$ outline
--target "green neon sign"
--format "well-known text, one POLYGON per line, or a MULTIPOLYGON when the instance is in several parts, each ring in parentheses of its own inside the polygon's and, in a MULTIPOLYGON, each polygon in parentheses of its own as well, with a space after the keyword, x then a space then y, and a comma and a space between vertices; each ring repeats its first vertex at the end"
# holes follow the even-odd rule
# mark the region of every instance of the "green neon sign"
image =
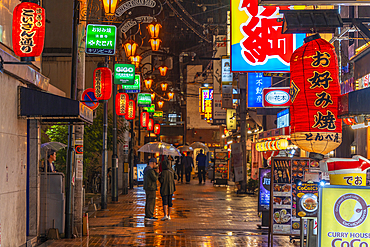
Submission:
POLYGON ((135 65, 131 64, 115 64, 114 69, 114 84, 130 85, 134 85, 135 83, 135 65))
POLYGON ((144 107, 143 109, 149 113, 154 113, 155 111, 155 104, 151 104, 151 106, 149 107, 144 107))
POLYGON ((138 96, 138 106, 141 107, 150 107, 151 105, 151 94, 149 93, 139 93, 138 96))
POLYGON ((102 25, 88 24, 86 30, 86 53, 90 54, 105 55, 115 55, 116 39, 116 26, 112 25, 102 25))
POLYGON ((133 85, 123 85, 123 89, 125 89, 125 92, 128 93, 139 93, 140 91, 141 79, 140 75, 135 75, 135 84, 133 85))

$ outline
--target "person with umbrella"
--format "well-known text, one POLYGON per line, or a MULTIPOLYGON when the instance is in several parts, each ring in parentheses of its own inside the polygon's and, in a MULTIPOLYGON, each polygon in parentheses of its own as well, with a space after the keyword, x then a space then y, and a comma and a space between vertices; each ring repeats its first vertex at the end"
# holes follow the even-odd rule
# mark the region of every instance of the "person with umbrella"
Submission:
POLYGON ((51 149, 47 151, 47 172, 54 172, 52 173, 56 172, 56 171, 55 167, 54 162, 56 159, 56 151, 52 149, 51 149))
POLYGON ((146 195, 145 212, 145 219, 148 220, 158 220, 156 219, 158 218, 154 217, 154 213, 156 198, 157 183, 159 171, 158 167, 156 164, 157 160, 155 158, 151 158, 149 161, 149 165, 145 168, 143 172, 144 174, 144 180, 143 187, 145 191, 146 195))

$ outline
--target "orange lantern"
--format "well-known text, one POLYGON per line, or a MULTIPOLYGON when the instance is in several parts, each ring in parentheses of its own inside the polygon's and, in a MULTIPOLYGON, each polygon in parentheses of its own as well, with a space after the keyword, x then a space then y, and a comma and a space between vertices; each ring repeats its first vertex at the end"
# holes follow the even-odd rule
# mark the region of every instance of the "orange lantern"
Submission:
POLYGON ((160 72, 161 77, 162 76, 166 76, 166 75, 168 68, 167 66, 163 65, 158 68, 160 72))
POLYGON ((162 28, 161 24, 157 23, 152 23, 148 25, 147 28, 151 38, 155 38, 154 39, 159 37, 159 33, 161 28, 162 28))
POLYGON ((343 121, 344 123, 351 126, 352 125, 356 124, 355 120, 352 118, 344 118, 343 121))
POLYGON ((158 101, 157 103, 159 108, 161 109, 163 107, 164 101, 158 101))
POLYGON ((45 9, 36 4, 29 2, 22 2, 15 7, 13 13, 12 39, 13 43, 13 48, 16 55, 20 57, 36 57, 40 56, 43 50, 44 45, 45 29, 45 9))
POLYGON ((140 121, 141 127, 147 127, 149 120, 149 113, 147 112, 142 112, 140 116, 140 121))
POLYGON ((135 119, 136 114, 135 101, 133 100, 129 100, 128 104, 128 108, 127 113, 125 117, 126 117, 126 120, 131 120, 135 119))
POLYGON ((118 93, 116 96, 116 103, 115 101, 116 113, 117 115, 122 116, 126 115, 128 107, 129 97, 127 93, 118 93))
POLYGON ((102 0, 104 9, 106 15, 114 15, 116 8, 118 0, 102 0))
POLYGON ((166 91, 167 89, 168 84, 164 82, 162 83, 161 84, 162 91, 166 91))
POLYGON ((151 93, 151 98, 153 102, 155 98, 155 93, 153 93, 155 92, 151 93))
POLYGON ((174 93, 173 92, 169 92, 168 95, 169 100, 173 99, 174 95, 174 93))
POLYGON ((160 124, 155 124, 154 127, 154 134, 159 135, 160 133, 160 124))
POLYGON ((123 45, 125 52, 127 58, 133 57, 135 56, 138 45, 138 44, 133 41, 134 40, 130 40, 123 45))
POLYGON ((156 38, 158 39, 150 39, 149 42, 151 46, 152 51, 158 51, 159 49, 159 47, 162 41, 160 40, 162 39, 160 39, 156 38))
POLYGON ((111 97, 112 91, 112 73, 110 69, 106 67, 99 67, 94 70, 93 77, 93 81, 94 93, 97 100, 107 100, 111 97))
POLYGON ((134 64, 136 69, 137 68, 138 68, 140 64, 142 57, 139 55, 135 56, 133 56, 129 57, 129 58, 131 62, 131 64, 134 64))
POLYGON ((291 139, 294 144, 305 151, 326 154, 338 147, 341 143, 342 139, 342 121, 337 117, 338 113, 338 97, 340 94, 340 89, 338 77, 338 66, 337 57, 333 46, 317 34, 305 38, 305 44, 293 53, 290 62, 291 81, 290 90, 292 104, 291 107, 291 139))
POLYGON ((153 119, 149 119, 148 123, 147 128, 148 131, 152 131, 154 127, 154 123, 153 119))
POLYGON ((149 78, 144 80, 145 86, 147 89, 150 89, 152 85, 153 81, 154 80, 149 78))

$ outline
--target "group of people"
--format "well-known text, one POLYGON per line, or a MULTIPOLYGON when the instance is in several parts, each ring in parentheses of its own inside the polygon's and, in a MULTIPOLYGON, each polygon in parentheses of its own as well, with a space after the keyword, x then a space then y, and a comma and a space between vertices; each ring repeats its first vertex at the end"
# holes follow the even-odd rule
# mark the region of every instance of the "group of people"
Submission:
MULTIPOLYGON (((146 194, 145 215, 146 220, 158 220, 154 215, 156 199, 157 181, 160 181, 160 192, 162 199, 164 217, 160 220, 171 220, 172 197, 176 189, 175 180, 183 182, 183 175, 185 171, 186 183, 190 183, 192 169, 194 166, 193 158, 191 156, 191 152, 187 152, 187 156, 183 156, 181 160, 178 157, 175 164, 177 175, 172 168, 169 160, 170 158, 165 157, 161 163, 161 167, 157 165, 157 158, 151 158, 148 165, 144 170, 144 182, 143 186, 146 194)), ((206 179, 206 156, 201 149, 196 159, 198 166, 198 170, 199 184, 205 183, 206 179)))

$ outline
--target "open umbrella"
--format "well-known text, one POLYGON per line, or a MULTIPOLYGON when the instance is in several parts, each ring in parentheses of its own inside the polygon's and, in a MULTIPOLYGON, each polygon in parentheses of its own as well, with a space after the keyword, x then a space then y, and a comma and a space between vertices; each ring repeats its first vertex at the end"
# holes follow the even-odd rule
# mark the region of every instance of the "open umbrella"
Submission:
POLYGON ((41 144, 41 151, 40 149, 41 156, 40 160, 41 159, 45 158, 46 155, 48 150, 52 150, 59 151, 61 149, 65 148, 67 145, 64 144, 59 142, 47 142, 49 143, 45 143, 41 144))
POLYGON ((185 146, 180 146, 176 148, 180 150, 180 152, 194 151, 192 150, 195 150, 191 147, 187 145, 183 145, 185 146))
POLYGON ((149 142, 144 145, 138 150, 139 152, 154 153, 158 153, 162 155, 181 156, 181 154, 177 148, 176 148, 171 144, 170 144, 163 142, 149 142))
POLYGON ((195 142, 191 144, 190 147, 193 147, 191 148, 195 149, 199 148, 204 149, 205 152, 209 152, 209 150, 208 145, 207 147, 204 143, 200 142, 195 142))

